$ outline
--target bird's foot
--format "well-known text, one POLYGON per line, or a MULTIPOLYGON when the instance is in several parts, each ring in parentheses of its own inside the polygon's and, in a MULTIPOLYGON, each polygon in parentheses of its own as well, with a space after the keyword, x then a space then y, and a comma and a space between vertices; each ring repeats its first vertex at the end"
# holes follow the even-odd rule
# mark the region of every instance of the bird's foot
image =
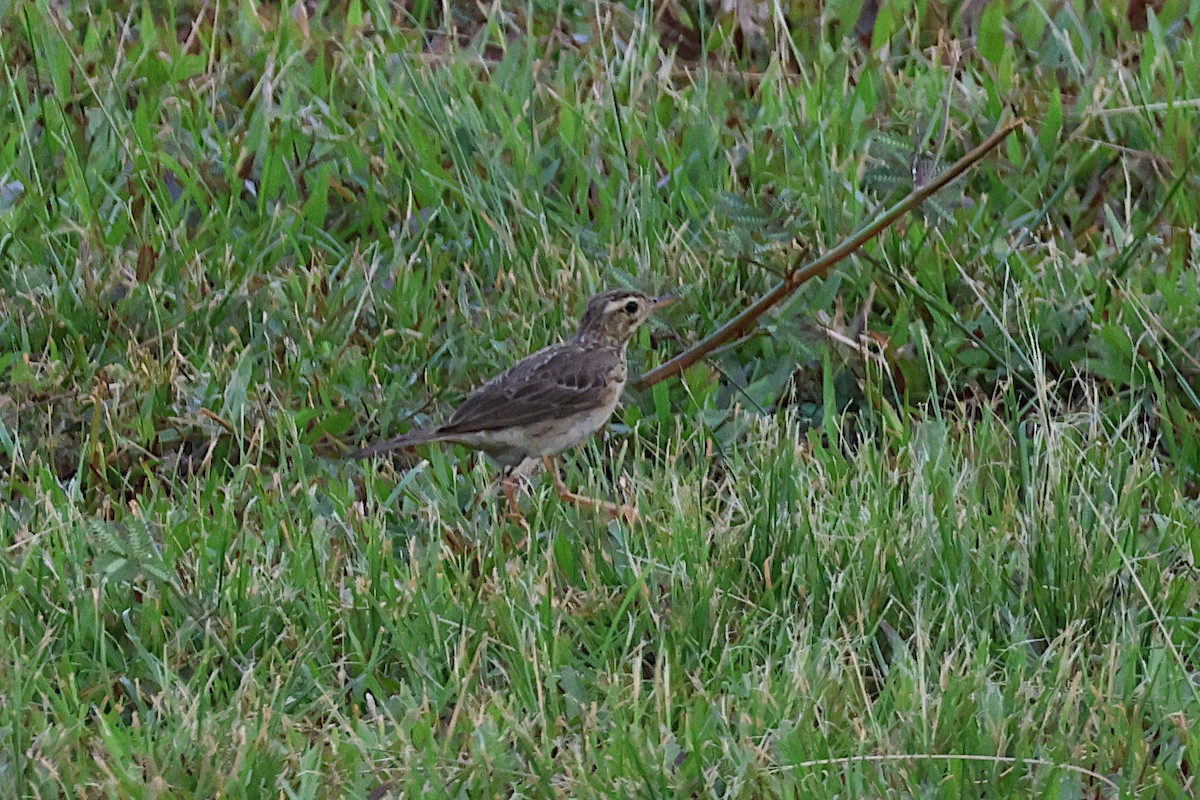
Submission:
POLYGON ((520 511, 510 511, 505 514, 505 519, 518 525, 528 534, 531 529, 529 522, 520 511))
POLYGON ((559 498, 563 501, 579 507, 602 511, 607 514, 615 520, 620 520, 630 525, 641 520, 640 515, 635 507, 627 504, 618 504, 577 494, 569 489, 563 481, 550 457, 544 456, 543 461, 554 482, 555 488, 559 498))
POLYGON ((620 504, 611 511, 614 519, 618 519, 631 526, 641 521, 642 518, 636 506, 625 504, 620 504))
POLYGON ((599 511, 606 514, 613 519, 621 521, 628 525, 632 525, 640 521, 641 517, 636 507, 628 504, 619 504, 581 495, 568 491, 559 491, 558 496, 562 500, 578 507, 599 511))

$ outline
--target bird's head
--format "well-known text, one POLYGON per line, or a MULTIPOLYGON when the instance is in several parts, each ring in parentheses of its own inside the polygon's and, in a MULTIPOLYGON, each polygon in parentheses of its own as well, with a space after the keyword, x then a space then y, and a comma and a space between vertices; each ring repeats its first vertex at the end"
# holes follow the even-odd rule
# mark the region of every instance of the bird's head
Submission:
POLYGON ((589 300, 577 333, 578 339, 599 341, 624 346, 640 326, 651 317, 656 310, 674 302, 679 298, 669 295, 653 298, 639 292, 625 289, 615 289, 600 293, 589 300))

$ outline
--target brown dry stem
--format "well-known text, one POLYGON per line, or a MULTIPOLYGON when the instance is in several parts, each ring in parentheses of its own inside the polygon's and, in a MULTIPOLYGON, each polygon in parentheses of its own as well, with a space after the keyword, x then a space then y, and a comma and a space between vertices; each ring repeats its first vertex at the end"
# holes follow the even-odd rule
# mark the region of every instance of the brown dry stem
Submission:
POLYGON ((709 336, 665 363, 641 376, 634 385, 640 391, 680 373, 723 345, 744 335, 765 312, 785 299, 813 278, 823 275, 906 214, 965 172, 999 144, 1013 131, 1024 124, 1024 118, 1019 118, 1003 124, 984 141, 926 184, 916 187, 908 195, 877 218, 821 257, 795 269, 779 284, 709 336))

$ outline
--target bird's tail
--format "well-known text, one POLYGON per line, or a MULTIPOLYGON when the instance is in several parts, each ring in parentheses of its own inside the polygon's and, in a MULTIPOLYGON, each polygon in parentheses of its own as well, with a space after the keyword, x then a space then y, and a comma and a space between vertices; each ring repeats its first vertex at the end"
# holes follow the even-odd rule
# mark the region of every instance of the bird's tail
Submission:
POLYGON ((441 436, 437 430, 433 429, 412 431, 389 440, 384 440, 351 452, 344 457, 348 459, 364 459, 395 450, 427 443, 439 440, 441 436))

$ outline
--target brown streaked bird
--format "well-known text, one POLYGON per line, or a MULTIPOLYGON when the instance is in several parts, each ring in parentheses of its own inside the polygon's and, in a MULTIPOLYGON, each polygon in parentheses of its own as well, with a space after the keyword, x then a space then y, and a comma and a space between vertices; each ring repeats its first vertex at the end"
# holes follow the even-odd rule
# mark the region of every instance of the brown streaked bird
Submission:
POLYGON ((541 459, 552 476, 560 498, 578 505, 601 509, 630 521, 637 514, 630 508, 578 495, 566 488, 550 457, 576 445, 601 428, 614 412, 627 379, 627 344, 634 333, 655 311, 679 299, 672 296, 653 298, 636 291, 616 289, 600 293, 589 300, 575 336, 536 352, 473 391, 444 424, 435 428, 418 430, 350 453, 351 458, 365 458, 392 450, 434 442, 452 442, 482 451, 505 470, 502 484, 512 516, 522 518, 516 500, 516 479, 541 459))

